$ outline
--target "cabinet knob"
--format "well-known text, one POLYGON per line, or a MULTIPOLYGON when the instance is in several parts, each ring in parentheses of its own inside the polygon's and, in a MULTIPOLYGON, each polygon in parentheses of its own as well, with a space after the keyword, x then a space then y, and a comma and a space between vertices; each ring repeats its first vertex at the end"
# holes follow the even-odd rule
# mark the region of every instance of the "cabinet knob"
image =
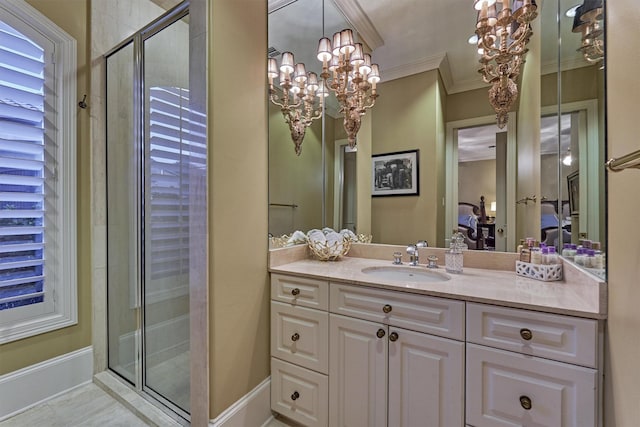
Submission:
POLYGON ((530 410, 532 407, 532 403, 531 399, 527 396, 523 396, 525 395, 519 397, 520 403, 523 409, 528 410, 530 410))
POLYGON ((398 341, 396 340, 400 337, 399 336, 396 332, 392 332, 389 336, 389 340, 393 342, 398 341))
POLYGON ((291 340, 294 341, 294 342, 299 340, 300 336, 297 332, 295 333, 291 336, 291 340))
POLYGON ((300 294, 300 290, 299 288, 295 288, 291 290, 291 294, 294 296, 296 296, 300 294))
POLYGON ((383 309, 383 312, 387 314, 391 312, 392 310, 392 306, 388 304, 386 304, 385 306, 384 304, 382 311, 383 309))
POLYGON ((291 395, 291 399, 294 401, 297 400, 300 396, 298 392, 297 391, 293 391, 295 392, 291 395))
POLYGON ((379 329, 378 330, 376 334, 378 338, 383 338, 385 335, 385 330, 381 328, 379 329))
POLYGON ((533 335, 531 330, 526 328, 522 328, 520 331, 520 334, 521 338, 527 341, 531 340, 533 335))

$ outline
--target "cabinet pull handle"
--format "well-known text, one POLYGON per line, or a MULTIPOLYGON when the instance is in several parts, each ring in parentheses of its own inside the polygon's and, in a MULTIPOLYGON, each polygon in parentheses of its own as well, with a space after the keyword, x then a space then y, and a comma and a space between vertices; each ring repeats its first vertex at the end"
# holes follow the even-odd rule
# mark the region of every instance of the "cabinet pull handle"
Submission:
POLYGON ((532 403, 531 399, 527 396, 524 395, 519 397, 520 403, 523 409, 528 410, 530 410, 532 407, 532 403))
POLYGON ((522 338, 523 339, 527 341, 531 340, 533 335, 531 330, 526 328, 522 328, 520 331, 520 335, 522 338))
POLYGON ((381 328, 379 329, 378 330, 376 334, 378 338, 383 338, 385 335, 385 330, 381 328))
POLYGON ((389 340, 393 342, 398 341, 396 340, 400 337, 399 336, 396 332, 392 332, 389 336, 389 340))
POLYGON ((291 290, 291 294, 294 296, 296 296, 300 294, 300 290, 299 288, 295 288, 291 290))
POLYGON ((295 392, 291 395, 291 399, 294 401, 297 400, 300 396, 298 392, 297 391, 293 391, 295 392))
POLYGON ((300 336, 297 332, 292 335, 291 340, 294 341, 294 342, 299 340, 300 336))
POLYGON ((383 312, 387 314, 391 312, 392 310, 392 306, 388 304, 386 304, 385 306, 384 304, 382 311, 383 309, 383 312))

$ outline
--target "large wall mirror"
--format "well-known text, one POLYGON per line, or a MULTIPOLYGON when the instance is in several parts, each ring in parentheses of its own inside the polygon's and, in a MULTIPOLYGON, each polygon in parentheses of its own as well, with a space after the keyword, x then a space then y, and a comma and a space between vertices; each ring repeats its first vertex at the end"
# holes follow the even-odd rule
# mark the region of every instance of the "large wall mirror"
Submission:
POLYGON ((327 98, 324 115, 307 129, 300 156, 296 155, 288 127, 278 107, 270 103, 269 132, 269 233, 275 236, 327 226, 372 235, 374 243, 407 244, 426 239, 430 246, 444 246, 453 230, 469 227, 469 247, 514 252, 521 238, 532 237, 562 249, 563 244, 585 240, 600 242, 602 252, 606 249, 604 184, 605 108, 603 42, 603 6, 577 20, 572 14, 583 0, 538 0, 538 17, 531 23, 534 32, 518 83, 519 97, 504 128, 496 127, 495 113, 487 100, 489 86, 480 79, 477 48, 468 41, 474 33, 477 17, 470 0, 449 0, 440 2, 363 0, 269 0, 269 54, 279 59, 282 52, 293 51, 296 62, 304 62, 308 71, 321 72, 321 63, 315 58, 319 39, 344 28, 351 28, 380 66, 379 99, 363 120, 356 151, 348 149, 342 121, 331 98, 327 98), (406 151, 418 151, 419 193, 411 195, 372 197, 373 168, 371 156, 406 151), (486 220, 465 223, 465 214, 477 215, 482 204, 486 220), (482 248, 477 247, 478 233, 482 233, 482 248))

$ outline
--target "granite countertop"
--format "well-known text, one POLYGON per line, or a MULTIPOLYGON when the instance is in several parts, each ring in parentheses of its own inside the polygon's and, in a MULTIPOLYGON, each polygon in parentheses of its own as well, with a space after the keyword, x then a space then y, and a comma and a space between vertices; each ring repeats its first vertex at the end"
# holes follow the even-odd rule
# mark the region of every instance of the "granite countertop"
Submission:
MULTIPOLYGON (((434 282, 414 282, 383 279, 361 272, 364 267, 394 267, 389 260, 351 257, 347 256, 335 261, 325 262, 306 258, 280 264, 274 263, 270 266, 269 272, 325 279, 332 281, 356 285, 375 287, 483 303, 598 319, 606 318, 607 303, 606 296, 606 283, 586 273, 581 272, 575 266, 564 264, 564 281, 545 282, 516 275, 515 271, 474 268, 465 267, 462 274, 448 274, 442 266, 434 270, 449 276, 451 280, 434 282)), ((409 267, 406 263, 402 267, 428 270, 424 265, 409 267)))

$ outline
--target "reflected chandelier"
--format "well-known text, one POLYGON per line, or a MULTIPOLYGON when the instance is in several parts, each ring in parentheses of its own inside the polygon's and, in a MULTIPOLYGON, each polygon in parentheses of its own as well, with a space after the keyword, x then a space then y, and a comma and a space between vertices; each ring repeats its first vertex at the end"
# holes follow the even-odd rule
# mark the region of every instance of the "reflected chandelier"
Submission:
POLYGON ((475 0, 474 9, 478 11, 478 15, 475 33, 478 37, 478 53, 482 56, 479 60, 481 67, 479 71, 482 75, 484 82, 492 85, 489 91, 489 101, 496 113, 498 127, 502 129, 506 125, 509 111, 517 99, 518 89, 516 82, 528 48, 526 46, 530 39, 532 32, 530 23, 537 17, 537 6, 535 0, 475 0))
POLYGON ((345 29, 333 34, 333 43, 328 38, 324 37, 319 40, 317 59, 323 62, 321 76, 327 88, 334 92, 340 106, 339 111, 343 117, 343 125, 347 135, 350 148, 355 148, 357 134, 361 126, 361 117, 366 114, 366 110, 373 107, 378 96, 376 86, 380 79, 379 68, 377 64, 372 64, 371 54, 365 53, 361 43, 354 43, 352 29, 345 29))
POLYGON ((604 32, 600 23, 603 19, 603 0, 585 0, 583 4, 576 9, 573 23, 572 32, 582 34, 581 47, 577 50, 581 52, 586 60, 591 63, 596 63, 604 58, 604 42, 601 37, 604 32))
POLYGON ((269 58, 267 74, 269 85, 269 98, 272 103, 279 106, 289 128, 295 148, 295 152, 299 157, 302 149, 301 145, 303 141, 306 131, 313 121, 321 117, 324 106, 324 99, 328 94, 324 87, 324 81, 318 81, 317 74, 311 72, 307 73, 304 64, 300 63, 294 65, 294 57, 292 52, 283 52, 279 69, 275 58, 269 58), (279 78, 281 96, 274 85, 274 78, 279 78))
POLYGON ((343 117, 343 122, 350 148, 355 147, 358 132, 361 126, 361 118, 366 114, 366 110, 372 108, 378 95, 376 85, 380 80, 379 66, 372 63, 371 55, 363 52, 363 44, 353 42, 353 33, 351 29, 346 29, 333 34, 333 42, 326 37, 320 38, 317 57, 322 63, 321 79, 313 72, 306 72, 305 65, 300 63, 294 65, 294 57, 292 52, 284 52, 279 68, 275 58, 269 58, 267 74, 269 82, 269 98, 272 103, 279 106, 291 133, 297 155, 301 155, 301 146, 307 128, 316 119, 321 118, 324 107, 324 100, 329 94, 329 90, 335 94, 339 104, 339 112, 343 117), (279 90, 274 83, 275 78, 279 79, 279 90))

